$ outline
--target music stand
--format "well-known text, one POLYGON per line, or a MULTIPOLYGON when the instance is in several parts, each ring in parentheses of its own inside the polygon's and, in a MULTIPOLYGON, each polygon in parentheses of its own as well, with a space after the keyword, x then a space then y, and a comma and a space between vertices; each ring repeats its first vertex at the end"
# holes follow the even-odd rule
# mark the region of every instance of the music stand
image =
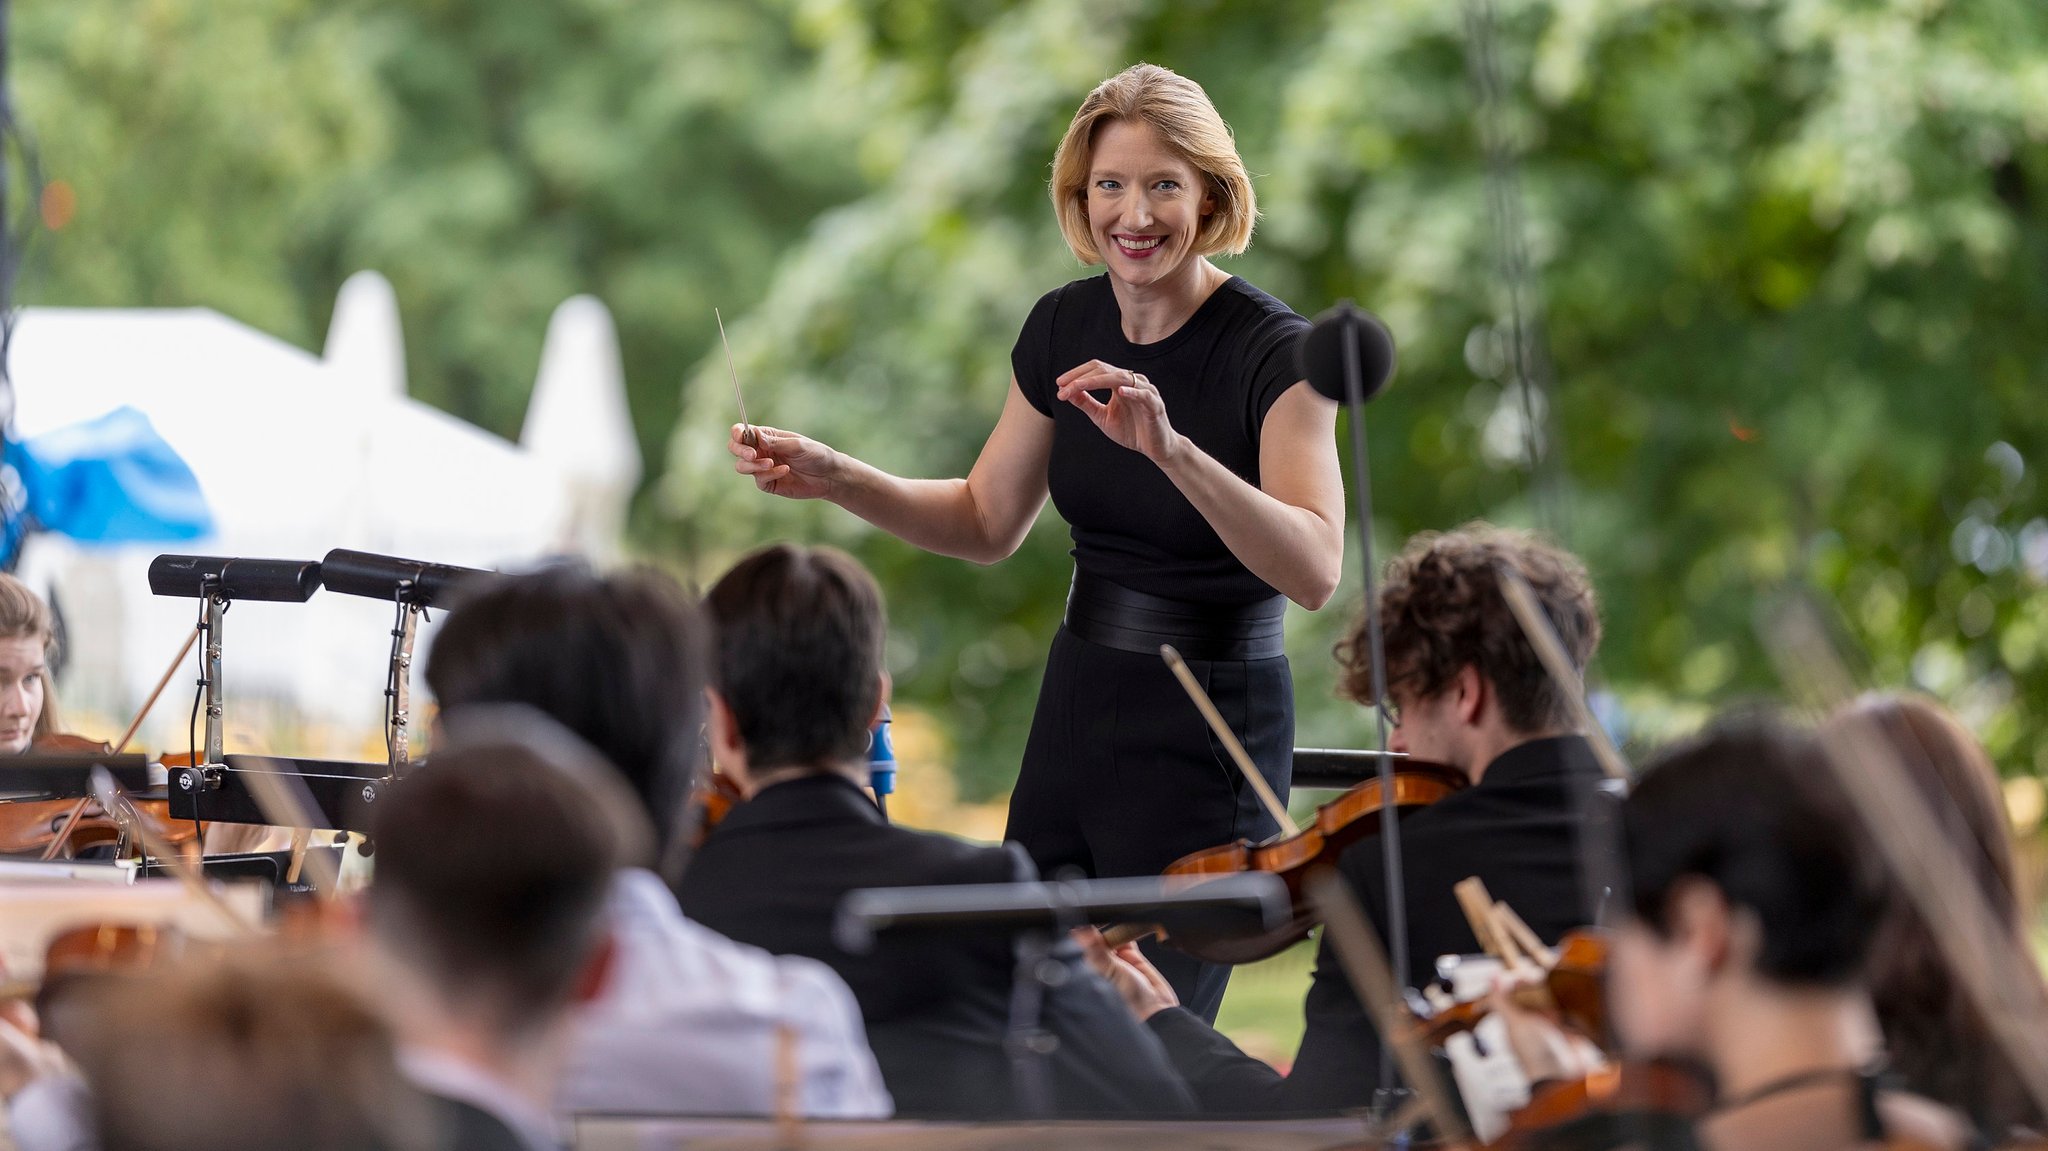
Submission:
POLYGON ((1053 954, 1074 928, 1097 923, 1130 922, 1158 923, 1166 933, 1184 936, 1233 935, 1275 930, 1287 922, 1293 911, 1284 883, 1276 876, 1256 873, 1226 876, 1194 882, 1153 877, 1000 884, 859 889, 848 893, 840 903, 834 927, 835 942, 851 953, 870 951, 878 931, 911 928, 1005 930, 1014 937, 1015 965, 1005 1047, 1010 1056, 1018 1104, 1026 1117, 1047 1118, 1054 1109, 1048 1058, 1058 1041, 1041 1023, 1046 993, 1065 978, 1065 968, 1053 954))
POLYGON ((58 799, 87 797, 93 794, 90 777, 93 766, 105 766, 124 789, 133 792, 145 790, 148 786, 147 756, 137 753, 116 755, 93 752, 67 752, 55 753, 31 751, 0 759, 0 794, 12 799, 58 799))
POLYGON ((393 787, 386 764, 308 759, 296 757, 229 754, 215 775, 205 776, 200 768, 178 767, 170 769, 169 810, 174 818, 279 826, 280 813, 267 812, 245 777, 258 772, 295 777, 314 807, 305 826, 310 830, 369 832, 375 806, 393 787))
POLYGON ((1384 758, 1398 763, 1407 759, 1405 753, 1367 750, 1295 747, 1293 751, 1291 784, 1295 788, 1344 790, 1363 782, 1379 778, 1379 765, 1384 758))

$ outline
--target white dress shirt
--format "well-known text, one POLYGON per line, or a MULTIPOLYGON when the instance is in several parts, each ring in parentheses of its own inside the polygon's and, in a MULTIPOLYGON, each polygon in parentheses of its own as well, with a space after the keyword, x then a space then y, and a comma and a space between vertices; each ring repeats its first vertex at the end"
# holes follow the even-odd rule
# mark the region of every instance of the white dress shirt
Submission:
POLYGON ((91 1118, 91 1099, 85 1083, 73 1073, 40 1075, 29 1082, 7 1104, 7 1117, 12 1145, 19 1151, 97 1151, 98 1142, 91 1118))
POLYGON ((780 957, 722 936, 684 917, 666 885, 651 872, 629 868, 614 878, 610 899, 617 950, 610 981, 598 999, 579 1012, 570 1057, 558 1087, 557 1112, 628 1112, 715 1115, 773 1115, 780 1090, 788 1088, 797 1112, 811 1118, 887 1118, 894 1108, 865 1037, 864 1023, 850 990, 828 966, 804 957, 780 957))

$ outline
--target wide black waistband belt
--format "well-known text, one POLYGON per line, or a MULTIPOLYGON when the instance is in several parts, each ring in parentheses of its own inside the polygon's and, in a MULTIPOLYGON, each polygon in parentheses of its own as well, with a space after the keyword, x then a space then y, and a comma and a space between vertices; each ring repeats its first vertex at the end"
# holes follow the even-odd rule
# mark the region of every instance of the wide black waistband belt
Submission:
POLYGON ((1140 592, 1076 570, 1066 605, 1065 627, 1075 637, 1118 650, 1156 655, 1162 644, 1172 644, 1185 658, 1201 660, 1250 660, 1272 658, 1285 654, 1284 619, 1286 598, 1278 595, 1246 606, 1192 603, 1140 592))

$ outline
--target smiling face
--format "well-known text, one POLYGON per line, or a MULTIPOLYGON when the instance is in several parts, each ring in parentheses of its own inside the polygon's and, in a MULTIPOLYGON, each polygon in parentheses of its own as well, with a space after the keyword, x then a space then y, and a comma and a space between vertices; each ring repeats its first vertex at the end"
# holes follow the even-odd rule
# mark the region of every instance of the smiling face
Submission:
POLYGON ((47 672, 42 640, 32 636, 17 636, 0 639, 0 754, 12 754, 25 751, 31 742, 44 705, 44 688, 47 672))
POLYGON ((1085 207, 1094 243, 1112 277, 1131 287, 1148 287, 1168 283, 1199 269, 1200 259, 1194 256, 1195 241, 1204 219, 1215 211, 1216 203, 1201 172, 1164 142, 1152 126, 1141 121, 1116 120, 1105 123, 1097 133, 1091 156, 1085 207))

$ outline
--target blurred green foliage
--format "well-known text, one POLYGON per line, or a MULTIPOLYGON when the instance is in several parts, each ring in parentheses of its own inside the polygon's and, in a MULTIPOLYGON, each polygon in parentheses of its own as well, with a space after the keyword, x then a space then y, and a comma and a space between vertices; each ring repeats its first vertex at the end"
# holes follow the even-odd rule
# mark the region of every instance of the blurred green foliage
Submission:
MULTIPOLYGON (((49 177, 76 191, 76 217, 39 241, 21 295, 37 303, 211 306, 312 347, 341 278, 361 266, 389 275, 402 303, 415 394, 494 430, 517 430, 549 310, 572 292, 595 292, 616 312, 642 446, 666 466, 635 515, 637 547, 708 578, 739 549, 778 535, 841 543, 870 563, 890 590, 898 692, 950 723, 965 793, 984 797, 1008 786, 1066 578, 1065 528, 1049 513, 1016 557, 987 570, 919 554, 830 508, 763 498, 725 468, 723 429, 734 417, 710 310, 724 308, 753 413, 911 475, 961 474, 1001 407, 1014 331, 1037 295, 1077 274, 1042 193, 1053 144, 1088 87, 1129 62, 1151 59, 1202 80, 1236 131, 1265 208, 1253 252, 1227 265, 1307 313, 1352 296, 1386 317, 1402 343, 1401 378, 1369 411, 1380 547, 1476 516, 1537 523, 1518 397, 1499 361, 1507 297, 1489 217, 1464 5, 1436 0, 761 0, 752 4, 625 0, 75 0, 16 11, 13 85, 49 177)), ((1758 606, 1792 593, 1826 604, 1876 684, 1921 684, 1959 706, 2009 772, 2048 772, 2048 404, 2048 10, 2036 0, 1501 0, 1494 40, 1504 93, 1499 124, 1520 165, 1529 243, 1558 384, 1545 423, 1560 478, 1552 527, 1587 558, 1605 597, 1608 633, 1599 673, 1651 728, 1696 706, 1777 686, 1757 638, 1758 606)), ((1305 743, 1363 744, 1363 716, 1330 698, 1327 649, 1356 600, 1357 556, 1345 593, 1292 627, 1305 743)))

